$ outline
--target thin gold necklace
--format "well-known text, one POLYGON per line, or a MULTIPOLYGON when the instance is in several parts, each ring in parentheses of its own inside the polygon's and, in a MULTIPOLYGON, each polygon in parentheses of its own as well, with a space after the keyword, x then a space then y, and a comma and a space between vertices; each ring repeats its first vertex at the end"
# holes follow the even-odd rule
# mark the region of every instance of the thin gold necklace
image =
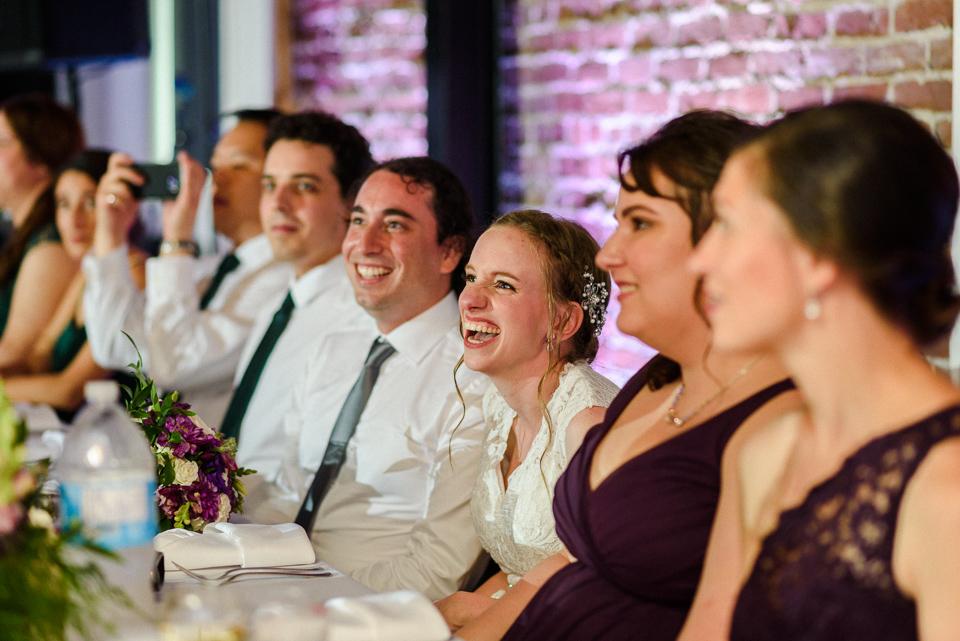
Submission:
POLYGON ((753 360, 742 368, 713 394, 691 412, 684 416, 677 416, 676 409, 679 402, 685 390, 685 386, 682 381, 676 391, 667 412, 664 416, 664 421, 677 427, 681 427, 699 413, 709 404, 715 400, 722 394, 732 385, 749 371, 762 357, 762 356, 753 360))

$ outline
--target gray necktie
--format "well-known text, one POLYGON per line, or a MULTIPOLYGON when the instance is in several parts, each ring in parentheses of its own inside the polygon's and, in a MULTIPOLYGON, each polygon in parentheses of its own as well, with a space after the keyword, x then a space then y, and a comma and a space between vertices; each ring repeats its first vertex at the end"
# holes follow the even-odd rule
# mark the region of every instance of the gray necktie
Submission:
POLYGON ((320 504, 336 477, 344 460, 347 443, 352 436, 379 374, 383 362, 397 350, 382 337, 375 340, 365 362, 363 370, 351 390, 343 405, 336 421, 321 463, 308 492, 298 512, 295 522, 303 527, 311 537, 320 504))

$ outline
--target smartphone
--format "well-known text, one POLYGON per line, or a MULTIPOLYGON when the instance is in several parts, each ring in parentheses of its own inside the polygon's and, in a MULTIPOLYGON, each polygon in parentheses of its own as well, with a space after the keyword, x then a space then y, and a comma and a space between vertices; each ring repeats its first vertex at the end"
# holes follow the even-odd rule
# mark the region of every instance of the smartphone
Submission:
POLYGON ((146 179, 142 186, 130 185, 134 197, 139 200, 146 199, 152 199, 171 200, 176 198, 180 189, 179 168, 178 163, 175 161, 169 164, 136 164, 132 167, 146 179))

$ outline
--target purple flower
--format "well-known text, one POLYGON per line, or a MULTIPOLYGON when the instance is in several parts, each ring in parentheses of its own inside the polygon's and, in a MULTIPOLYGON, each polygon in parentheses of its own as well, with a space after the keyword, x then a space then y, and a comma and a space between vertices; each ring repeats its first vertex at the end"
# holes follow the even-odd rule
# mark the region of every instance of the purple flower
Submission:
POLYGON ((167 419, 157 438, 157 444, 169 448, 175 457, 180 458, 197 454, 200 449, 214 448, 220 446, 220 440, 216 435, 206 433, 187 416, 179 415, 171 415, 167 419), (172 434, 177 434, 179 439, 172 439, 172 434))
POLYGON ((186 503, 190 503, 190 518, 211 522, 216 520, 219 513, 219 502, 221 493, 216 486, 203 478, 196 482, 188 486, 178 485, 171 485, 159 488, 157 492, 161 509, 167 517, 173 519, 179 507, 186 503))
POLYGON ((168 486, 162 486, 158 488, 157 493, 159 501, 159 507, 167 518, 173 519, 177 510, 184 501, 184 486, 178 485, 170 485, 168 486))
POLYGON ((219 452, 204 452, 198 459, 198 463, 201 469, 201 472, 207 480, 217 487, 219 492, 226 494, 230 493, 230 483, 225 479, 227 467, 226 467, 225 457, 219 452))
POLYGON ((190 486, 186 496, 195 504, 191 509, 191 516, 198 516, 205 521, 211 522, 216 521, 219 513, 219 501, 220 493, 216 487, 207 481, 201 480, 190 486))

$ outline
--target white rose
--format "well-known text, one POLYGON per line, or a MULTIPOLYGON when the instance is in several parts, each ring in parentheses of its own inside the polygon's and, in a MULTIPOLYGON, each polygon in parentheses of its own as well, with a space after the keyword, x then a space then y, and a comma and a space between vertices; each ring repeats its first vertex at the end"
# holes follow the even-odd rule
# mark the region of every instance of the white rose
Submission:
POLYGON ((196 426, 200 428, 203 433, 207 435, 213 435, 216 433, 210 427, 206 425, 204 421, 198 415, 194 414, 195 415, 189 417, 196 426))
POLYGON ((184 485, 189 485, 197 481, 199 469, 197 463, 182 459, 172 458, 175 474, 175 484, 184 485))
POLYGON ((228 520, 231 512, 231 504, 228 496, 222 493, 219 498, 219 510, 217 518, 217 522, 224 522, 228 520))
POLYGON ((31 525, 39 528, 43 528, 52 533, 56 532, 51 514, 45 510, 35 507, 30 507, 28 513, 28 519, 31 525))

